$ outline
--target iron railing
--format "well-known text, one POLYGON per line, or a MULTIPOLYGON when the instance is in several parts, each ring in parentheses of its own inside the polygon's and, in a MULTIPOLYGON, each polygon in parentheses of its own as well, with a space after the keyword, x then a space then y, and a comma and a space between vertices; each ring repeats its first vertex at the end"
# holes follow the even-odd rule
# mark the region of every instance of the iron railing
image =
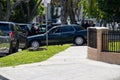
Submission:
POLYGON ((107 33, 103 33, 102 36, 102 51, 111 52, 116 52, 120 53, 120 31, 118 30, 116 31, 110 31, 107 33))
POLYGON ((97 30, 95 29, 89 29, 88 32, 89 36, 88 37, 88 46, 93 48, 97 48, 97 30))

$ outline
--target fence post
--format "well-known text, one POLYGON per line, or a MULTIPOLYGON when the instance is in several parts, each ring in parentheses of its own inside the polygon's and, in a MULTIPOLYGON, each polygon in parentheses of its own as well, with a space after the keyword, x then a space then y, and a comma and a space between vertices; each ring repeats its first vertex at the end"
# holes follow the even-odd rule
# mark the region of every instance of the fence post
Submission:
MULTIPOLYGON (((108 32, 108 28, 105 27, 90 27, 90 28, 88 28, 88 58, 90 58, 90 59, 94 59, 94 60, 100 60, 100 56, 101 54, 100 54, 102 50, 102 34, 108 32), (96 41, 95 42, 96 42, 96 47, 93 47, 92 44, 89 45, 89 44, 91 41, 94 41, 90 39, 90 35, 93 39, 96 38, 96 41), (91 33, 89 33, 90 31, 89 30, 97 30, 95 31, 96 32, 95 34, 96 34, 96 36, 95 35, 92 35, 93 33, 91 34, 91 33)), ((108 46, 107 45, 106 46, 104 46, 104 48, 107 48, 108 46)), ((107 38, 106 38, 107 39, 107 38)), ((107 41, 106 42, 107 42, 107 41)), ((107 43, 106 43, 107 44, 107 43)))

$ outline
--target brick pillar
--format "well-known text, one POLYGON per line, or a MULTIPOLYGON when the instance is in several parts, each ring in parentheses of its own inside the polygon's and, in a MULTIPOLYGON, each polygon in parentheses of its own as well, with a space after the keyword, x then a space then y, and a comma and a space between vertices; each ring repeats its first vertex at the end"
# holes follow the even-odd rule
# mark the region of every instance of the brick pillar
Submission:
MULTIPOLYGON (((101 51, 102 51, 102 44, 104 41, 102 42, 102 34, 108 32, 108 29, 106 27, 99 27, 99 28, 96 28, 97 31, 97 53, 98 55, 97 55, 97 59, 100 60, 101 51)), ((105 41, 106 43, 103 44, 109 44, 107 43, 108 41, 105 41)), ((108 46, 104 46, 104 48, 107 48, 108 46)), ((106 38, 107 39, 107 38, 106 38)), ((104 40, 105 40, 105 39, 104 40)))
MULTIPOLYGON (((100 58, 100 57, 102 49, 102 33, 104 33, 108 32, 108 29, 105 27, 91 27, 89 28, 88 29, 88 33, 89 31, 89 29, 92 29, 96 30, 96 37, 95 38, 97 39, 96 43, 97 41, 97 46, 98 47, 94 48, 90 46, 88 46, 88 58, 96 60, 98 60, 99 62, 100 58)), ((89 36, 93 36, 92 35, 88 34, 88 39, 90 37, 89 36)), ((107 45, 103 47, 105 48, 109 47, 107 46, 107 45)), ((92 41, 89 41, 89 39, 88 40, 88 45, 89 43, 90 42, 92 41)), ((107 42, 109 41, 106 41, 106 44, 109 44, 107 42)), ((93 37, 93 38, 94 38, 95 37, 93 37)), ((107 38, 106 37, 106 39, 107 39, 107 38)))

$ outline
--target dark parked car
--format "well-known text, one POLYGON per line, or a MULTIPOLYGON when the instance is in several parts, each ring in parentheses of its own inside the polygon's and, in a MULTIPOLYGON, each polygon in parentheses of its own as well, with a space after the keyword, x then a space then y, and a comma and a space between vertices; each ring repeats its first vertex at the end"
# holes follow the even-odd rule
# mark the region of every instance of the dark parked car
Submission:
POLYGON ((22 49, 26 47, 27 39, 26 35, 23 33, 19 26, 18 27, 15 23, 11 22, 2 22, 1 20, 0 25, 0 31, 2 32, 0 40, 0 48, 2 48, 3 53, 4 51, 3 50, 7 49, 9 51, 5 51, 7 52, 10 53, 18 51, 19 48, 23 48, 22 49))
POLYGON ((56 26, 47 31, 46 33, 32 36, 28 37, 28 43, 29 45, 27 46, 31 47, 29 46, 33 47, 37 47, 43 45, 47 44, 46 43, 46 34, 48 34, 48 43, 51 44, 60 44, 69 43, 73 43, 77 45, 81 45, 85 43, 86 41, 87 34, 87 30, 86 30, 79 26, 75 25, 58 25, 60 26, 56 26))

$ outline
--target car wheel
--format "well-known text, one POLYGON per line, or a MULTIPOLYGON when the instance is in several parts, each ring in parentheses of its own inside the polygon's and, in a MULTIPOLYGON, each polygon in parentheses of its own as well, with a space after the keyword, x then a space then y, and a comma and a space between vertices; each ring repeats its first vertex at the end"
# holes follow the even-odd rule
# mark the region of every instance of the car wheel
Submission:
POLYGON ((13 48, 11 42, 10 44, 9 53, 7 54, 11 54, 13 52, 13 48))
POLYGON ((18 52, 19 46, 19 42, 17 42, 15 51, 18 52))
POLYGON ((19 46, 19 42, 17 41, 16 45, 13 49, 12 51, 15 53, 16 52, 18 52, 19 46))
POLYGON ((24 48, 21 49, 26 49, 28 46, 27 39, 25 42, 24 48))
POLYGON ((35 48, 39 48, 40 44, 38 41, 32 41, 31 46, 31 47, 35 48))
POLYGON ((77 45, 83 45, 84 41, 83 37, 77 37, 74 39, 74 43, 77 45))

